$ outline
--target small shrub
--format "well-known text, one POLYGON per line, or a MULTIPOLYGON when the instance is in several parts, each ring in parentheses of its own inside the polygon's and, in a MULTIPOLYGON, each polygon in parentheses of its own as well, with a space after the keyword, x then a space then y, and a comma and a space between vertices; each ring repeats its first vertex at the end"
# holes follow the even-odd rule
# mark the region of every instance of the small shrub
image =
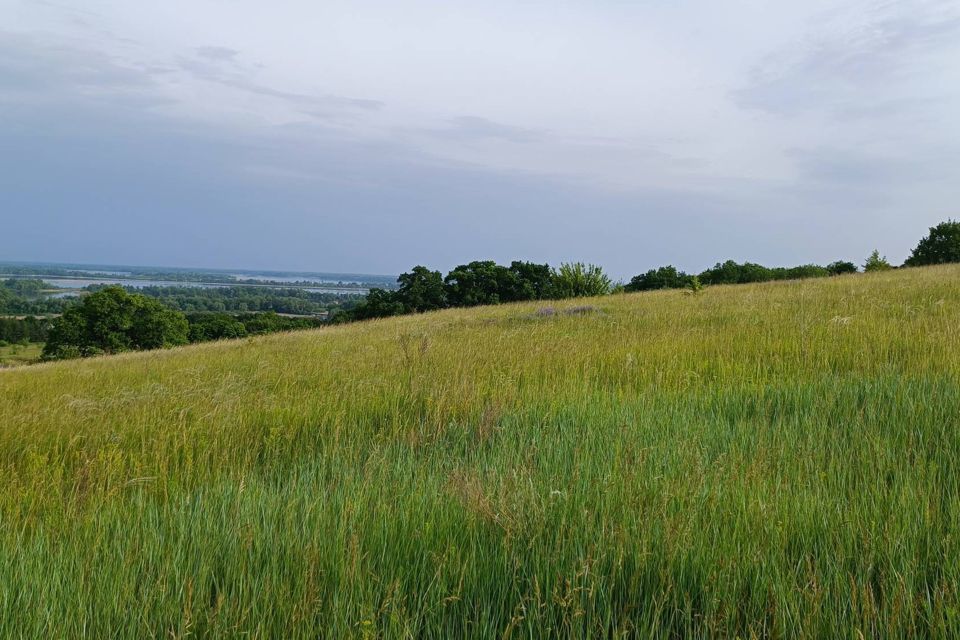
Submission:
POLYGON ((704 286, 701 282, 698 276, 692 276, 689 281, 686 288, 687 292, 692 295, 696 295, 700 294, 704 290, 704 286))
POLYGON ((838 275, 849 274, 858 272, 858 268, 853 262, 845 261, 835 261, 826 267, 830 274, 835 276, 838 275))
POLYGON ((612 281, 598 265, 578 263, 564 263, 553 274, 554 294, 560 298, 589 297, 609 294, 612 288, 612 281))
POLYGON ((885 271, 892 268, 885 256, 881 257, 878 250, 874 250, 865 263, 863 268, 865 272, 885 271))

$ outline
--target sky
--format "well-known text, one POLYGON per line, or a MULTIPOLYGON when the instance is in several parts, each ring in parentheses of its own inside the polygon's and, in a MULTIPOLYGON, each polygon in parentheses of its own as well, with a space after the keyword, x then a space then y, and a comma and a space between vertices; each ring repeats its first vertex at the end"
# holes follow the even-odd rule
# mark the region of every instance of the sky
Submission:
POLYGON ((844 259, 860 262, 876 247, 894 263, 902 262, 929 226, 960 214, 960 9, 957 0, 703 0, 463 1, 453 0, 168 0, 152 3, 106 0, 0 0, 0 260, 383 273, 399 273, 418 263, 445 270, 474 259, 594 262, 621 279, 666 263, 694 272, 728 258, 781 266, 844 259))

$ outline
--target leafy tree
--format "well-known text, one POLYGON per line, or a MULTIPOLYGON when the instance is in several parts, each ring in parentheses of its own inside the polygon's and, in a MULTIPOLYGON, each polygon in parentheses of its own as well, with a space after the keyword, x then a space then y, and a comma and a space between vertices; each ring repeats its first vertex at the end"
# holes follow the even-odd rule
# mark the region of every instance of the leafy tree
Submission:
POLYGON ((246 326, 234 316, 227 313, 196 313, 188 316, 189 326, 189 336, 190 342, 199 342, 215 340, 240 338, 247 335, 246 326))
POLYGON ((445 290, 443 277, 439 271, 432 271, 422 266, 416 266, 409 273, 405 273, 398 277, 399 289, 397 293, 397 299, 401 300, 407 309, 414 312, 422 312, 445 308, 447 304, 447 295, 445 290))
POLYGON ((518 276, 515 272, 492 261, 473 261, 468 264, 458 266, 448 274, 444 280, 448 303, 452 306, 461 307, 494 304, 510 301, 512 292, 516 292, 518 285, 518 276))
POLYGON ((244 325, 248 335, 259 335, 278 332, 314 328, 322 325, 325 321, 315 318, 291 317, 281 316, 274 312, 239 314, 236 319, 244 325))
POLYGON ((835 261, 826 267, 830 275, 838 275, 849 274, 858 272, 858 268, 853 262, 845 261, 835 261))
POLYGON ((166 307, 159 301, 141 296, 134 295, 137 304, 130 330, 131 345, 138 350, 165 348, 185 344, 189 341, 189 325, 185 316, 182 312, 166 307))
POLYGON ((818 265, 810 264, 792 267, 772 269, 774 280, 788 280, 812 278, 823 277, 828 277, 831 273, 828 268, 818 265))
POLYGON ((885 271, 892 268, 885 256, 881 257, 878 250, 874 250, 865 263, 863 268, 865 272, 885 271))
POLYGON ((44 359, 90 355, 101 353, 115 353, 129 350, 158 348, 186 344, 188 340, 188 324, 184 315, 142 295, 129 293, 119 286, 109 287, 85 297, 77 304, 68 308, 63 315, 54 322, 43 352, 44 359))
POLYGON ((625 290, 631 292, 664 289, 668 289, 683 288, 688 286, 692 277, 670 265, 653 270, 650 270, 644 274, 638 275, 632 278, 630 282, 625 286, 625 290))
POLYGON ((731 259, 723 263, 718 263, 711 269, 705 271, 698 276, 704 284, 716 285, 721 284, 738 284, 769 281, 774 279, 775 275, 773 271, 759 264, 746 262, 740 265, 731 259))
POLYGON ((690 277, 688 282, 686 286, 686 290, 689 294, 694 295, 698 295, 703 292, 704 286, 700 280, 698 276, 695 275, 690 277))
POLYGON ((51 319, 28 316, 24 318, 6 318, 0 317, 0 341, 9 343, 34 342, 46 342, 52 323, 51 319))
POLYGON ((410 309, 400 298, 399 293, 378 288, 372 288, 364 301, 349 311, 349 318, 353 320, 361 320, 386 317, 409 313, 410 309))
POLYGON ((515 280, 511 289, 504 293, 505 299, 511 301, 534 300, 548 299, 554 296, 553 281, 551 267, 547 264, 540 264, 523 261, 513 261, 508 269, 515 275, 515 280))
POLYGON ((800 279, 818 277, 825 277, 831 274, 829 268, 813 264, 801 265, 793 267, 783 267, 769 268, 759 264, 747 262, 739 264, 732 260, 722 263, 718 263, 712 268, 701 273, 699 277, 704 284, 741 284, 777 280, 800 279))
POLYGON ((553 274, 553 284, 554 294, 560 298, 583 297, 605 295, 611 291, 613 283, 598 265, 578 263, 563 263, 553 274))
POLYGON ((960 262, 960 222, 949 220, 929 229, 929 235, 921 240, 905 263, 906 266, 918 266, 960 262))

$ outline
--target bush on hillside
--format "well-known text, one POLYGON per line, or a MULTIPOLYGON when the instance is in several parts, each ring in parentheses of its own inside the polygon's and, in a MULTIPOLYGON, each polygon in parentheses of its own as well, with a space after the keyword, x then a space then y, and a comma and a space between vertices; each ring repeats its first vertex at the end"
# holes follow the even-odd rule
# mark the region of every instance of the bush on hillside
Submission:
POLYGON ((598 265, 578 263, 564 263, 553 273, 553 280, 554 296, 562 298, 584 297, 606 295, 611 291, 613 284, 610 278, 603 271, 598 265))
POLYGON ((826 268, 830 275, 839 275, 857 273, 859 268, 852 262, 846 261, 835 261, 827 266, 826 268))
POLYGON ((878 250, 874 250, 865 263, 863 267, 865 272, 872 272, 888 270, 892 268, 885 256, 881 257, 878 250))

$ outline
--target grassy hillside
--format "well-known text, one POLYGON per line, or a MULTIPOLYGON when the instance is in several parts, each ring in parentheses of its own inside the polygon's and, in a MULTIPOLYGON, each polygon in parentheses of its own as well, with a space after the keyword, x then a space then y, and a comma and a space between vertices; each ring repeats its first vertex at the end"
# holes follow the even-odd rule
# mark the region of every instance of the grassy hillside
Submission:
POLYGON ((0 368, 28 364, 38 361, 41 355, 43 344, 32 343, 25 345, 17 344, 0 346, 0 368))
POLYGON ((685 636, 850 638, 960 636, 960 267, 944 267, 806 281, 708 289, 697 297, 674 291, 568 302, 460 310, 160 352, 34 366, 0 372, 0 637, 233 637, 406 637, 685 636))

